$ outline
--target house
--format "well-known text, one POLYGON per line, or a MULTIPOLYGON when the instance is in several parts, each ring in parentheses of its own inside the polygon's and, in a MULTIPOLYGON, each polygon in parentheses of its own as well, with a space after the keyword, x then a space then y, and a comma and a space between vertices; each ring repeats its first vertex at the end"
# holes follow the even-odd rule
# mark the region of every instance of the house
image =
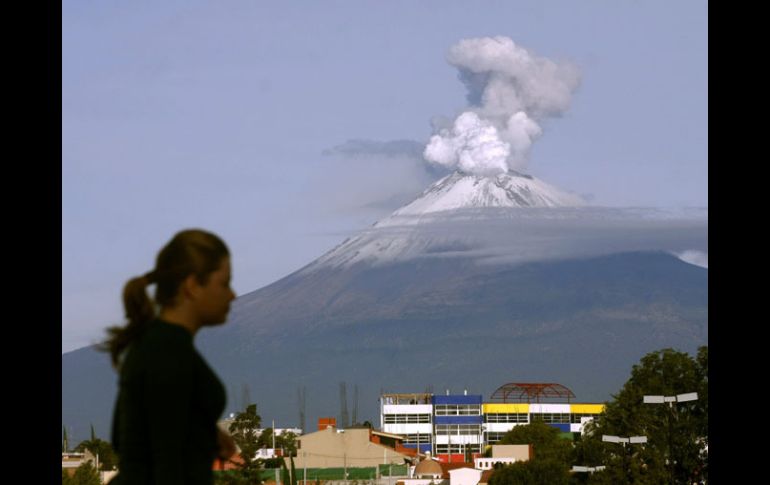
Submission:
MULTIPOLYGON (((366 427, 340 430, 328 425, 326 429, 300 436, 297 440, 297 455, 294 459, 295 468, 308 467, 306 468, 375 467, 382 464, 404 464, 411 460, 410 456, 395 449, 376 442, 372 439, 373 431, 366 427)), ((288 467, 290 463, 289 459, 285 458, 288 467)))

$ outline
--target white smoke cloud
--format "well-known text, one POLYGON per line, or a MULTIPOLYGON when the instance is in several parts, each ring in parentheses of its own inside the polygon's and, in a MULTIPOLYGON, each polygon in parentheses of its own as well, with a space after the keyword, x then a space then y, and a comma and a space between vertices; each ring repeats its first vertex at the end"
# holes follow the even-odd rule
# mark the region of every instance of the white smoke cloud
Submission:
POLYGON ((497 129, 490 123, 481 119, 474 112, 465 112, 456 119, 452 128, 440 130, 439 134, 433 136, 424 153, 426 159, 449 168, 456 167, 465 172, 487 175, 492 175, 507 171, 506 159, 510 153, 510 144, 500 140, 497 129))
POLYGON ((495 175, 513 169, 525 168, 532 143, 543 133, 538 121, 548 117, 560 115, 568 109, 572 94, 579 84, 579 73, 576 67, 567 63, 558 64, 548 59, 535 56, 506 37, 465 39, 450 48, 448 61, 460 70, 460 77, 468 89, 469 110, 459 115, 451 129, 444 128, 431 138, 422 155, 430 162, 480 175, 495 175))

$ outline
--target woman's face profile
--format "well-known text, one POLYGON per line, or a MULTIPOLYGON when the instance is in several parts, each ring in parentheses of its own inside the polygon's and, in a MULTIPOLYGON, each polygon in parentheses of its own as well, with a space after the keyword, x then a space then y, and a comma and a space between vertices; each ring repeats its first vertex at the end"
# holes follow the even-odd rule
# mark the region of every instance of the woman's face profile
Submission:
POLYGON ((231 275, 230 257, 224 257, 218 269, 210 274, 205 284, 198 284, 198 289, 195 302, 197 311, 200 319, 203 325, 217 325, 225 322, 230 308, 230 302, 234 299, 236 295, 230 287, 231 275))

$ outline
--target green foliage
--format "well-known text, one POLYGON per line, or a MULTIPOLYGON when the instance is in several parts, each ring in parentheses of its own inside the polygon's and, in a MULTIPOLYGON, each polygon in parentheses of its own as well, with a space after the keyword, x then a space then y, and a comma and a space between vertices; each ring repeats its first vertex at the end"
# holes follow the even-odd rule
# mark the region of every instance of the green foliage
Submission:
POLYGON ((499 444, 533 444, 533 460, 550 460, 562 463, 568 468, 571 461, 572 446, 571 442, 560 437, 560 430, 546 424, 541 420, 536 419, 529 424, 516 426, 505 434, 501 439, 499 444))
POLYGON ((70 482, 73 485, 100 485, 100 481, 98 473, 94 467, 90 462, 85 462, 77 468, 70 482))
POLYGON ((261 461, 255 457, 259 448, 258 441, 258 437, 256 431, 261 425, 261 417, 257 412, 257 404, 249 404, 244 411, 238 413, 228 429, 232 437, 240 451, 240 456, 243 461, 238 471, 226 479, 236 481, 228 483, 241 483, 236 480, 245 480, 245 483, 261 483, 260 477, 261 461))
POLYGON ((282 459, 281 479, 284 485, 297 485, 297 478, 295 466, 294 462, 293 457, 290 457, 290 468, 287 468, 286 461, 282 459))
POLYGON ((264 468, 269 469, 281 468, 283 462, 283 458, 279 457, 275 457, 277 458, 270 458, 263 460, 263 464, 264 468))
POLYGON ((569 475, 568 470, 563 462, 550 458, 520 462, 497 469, 491 476, 489 484, 492 485, 567 485, 569 481, 569 475))
POLYGON ((87 450, 96 457, 98 456, 99 464, 99 470, 106 471, 114 470, 117 464, 118 459, 110 443, 95 437, 91 438, 93 439, 83 441, 75 448, 74 452, 83 452, 87 450))
POLYGON ((291 465, 290 472, 291 485, 296 485, 297 483, 297 476, 294 462, 293 457, 290 457, 290 463, 291 465))
POLYGON ((283 485, 290 485, 290 479, 288 470, 286 466, 285 461, 282 461, 281 474, 281 481, 283 485))
POLYGON ((297 456, 297 435, 292 432, 285 432, 280 435, 276 436, 276 446, 281 449, 289 456, 297 456))
POLYGON ((511 465, 498 468, 490 480, 490 485, 527 484, 567 484, 569 480, 569 469, 573 454, 571 441, 562 438, 560 430, 546 424, 541 420, 534 420, 529 424, 516 426, 505 434, 498 444, 531 444, 533 448, 533 456, 529 461, 516 463, 511 465))
POLYGON ((62 485, 73 485, 73 480, 70 476, 68 472, 63 467, 62 470, 62 485))
MULTIPOLYGON (((275 448, 284 450, 284 456, 297 456, 297 435, 292 432, 286 432, 275 436, 275 448)), ((273 448, 273 428, 266 428, 260 435, 257 442, 259 448, 273 448)))
POLYGON ((256 481, 251 477, 246 476, 242 471, 236 470, 230 470, 226 471, 214 472, 214 485, 253 485, 262 483, 262 481, 258 479, 256 481))
POLYGON ((587 435, 575 446, 576 463, 589 466, 602 463, 608 467, 605 471, 592 474, 587 483, 640 484, 664 483, 687 484, 707 479, 707 457, 705 450, 708 440, 708 347, 700 347, 696 358, 672 349, 665 349, 647 354, 632 369, 631 376, 620 391, 606 407, 604 414, 585 430, 587 435), (699 399, 693 402, 666 404, 643 404, 643 395, 659 395, 670 396, 697 391, 699 399), (605 443, 600 441, 603 434, 621 436, 647 435, 648 441, 645 445, 605 443))

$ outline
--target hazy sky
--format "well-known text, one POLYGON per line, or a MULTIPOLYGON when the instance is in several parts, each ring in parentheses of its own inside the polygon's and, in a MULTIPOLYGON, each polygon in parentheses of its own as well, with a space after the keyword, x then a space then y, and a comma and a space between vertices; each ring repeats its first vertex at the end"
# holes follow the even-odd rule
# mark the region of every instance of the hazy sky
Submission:
POLYGON ((121 321, 120 291, 127 278, 150 270, 157 250, 179 229, 199 226, 219 233, 232 248, 235 292, 245 294, 287 275, 412 199, 441 173, 421 160, 420 153, 441 120, 452 119, 467 107, 466 88, 447 59, 449 49, 463 39, 503 35, 539 57, 576 65, 581 81, 562 117, 546 119, 530 153, 527 171, 553 185, 588 196, 593 204, 617 206, 707 206, 707 2, 703 1, 387 1, 91 1, 74 0, 62 2, 62 224, 62 353, 102 339, 104 327, 121 321))

